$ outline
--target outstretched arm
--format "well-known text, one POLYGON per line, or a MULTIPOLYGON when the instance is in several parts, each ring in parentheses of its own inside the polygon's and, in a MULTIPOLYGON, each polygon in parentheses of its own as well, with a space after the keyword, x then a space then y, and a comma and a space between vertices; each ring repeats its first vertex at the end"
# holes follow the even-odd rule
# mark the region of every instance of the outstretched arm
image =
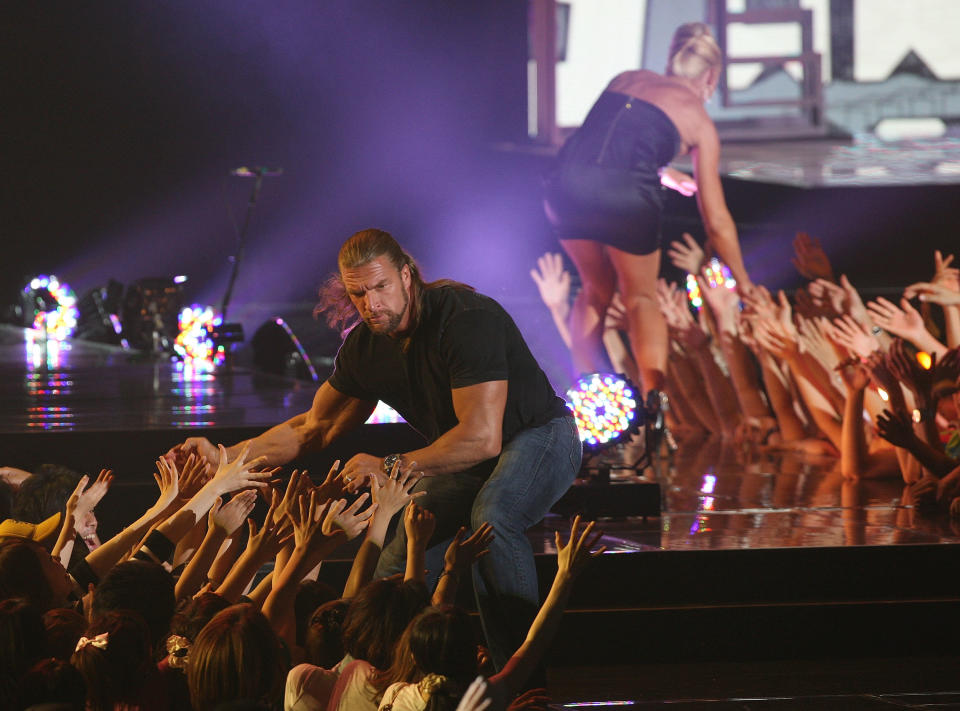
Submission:
MULTIPOLYGON (((341 435, 365 422, 375 407, 376 403, 354 398, 340 392, 325 381, 316 392, 311 409, 288 420, 251 439, 240 442, 227 448, 228 458, 233 461, 245 447, 249 446, 249 459, 263 457, 264 466, 280 466, 296 458, 305 452, 324 448, 341 435)), ((193 436, 170 452, 184 456, 195 451, 207 457, 210 462, 216 461, 216 448, 205 438, 193 436)))
POLYGON ((719 174, 720 141, 715 128, 708 118, 697 143, 692 152, 694 171, 698 187, 697 201, 709 242, 721 259, 731 270, 741 289, 748 289, 752 283, 744 265, 736 227, 727 207, 719 174))

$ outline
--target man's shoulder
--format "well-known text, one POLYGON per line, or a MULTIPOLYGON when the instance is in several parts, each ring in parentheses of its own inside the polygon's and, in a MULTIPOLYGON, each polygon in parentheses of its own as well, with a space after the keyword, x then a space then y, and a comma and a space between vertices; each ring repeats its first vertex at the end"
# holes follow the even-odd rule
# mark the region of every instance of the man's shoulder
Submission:
POLYGON ((454 286, 438 286, 425 291, 425 298, 430 306, 430 312, 445 320, 466 311, 477 310, 493 311, 499 313, 503 313, 504 309, 495 299, 469 288, 454 286))

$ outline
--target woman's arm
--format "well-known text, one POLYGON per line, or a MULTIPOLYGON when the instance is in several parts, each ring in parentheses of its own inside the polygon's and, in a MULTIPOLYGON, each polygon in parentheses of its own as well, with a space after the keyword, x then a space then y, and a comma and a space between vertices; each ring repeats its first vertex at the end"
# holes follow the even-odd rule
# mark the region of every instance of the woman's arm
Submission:
POLYGON ((750 289, 752 283, 744 264, 735 224, 729 212, 724 195, 719 173, 720 141, 712 121, 706 116, 696 145, 691 152, 695 176, 698 186, 697 197, 698 207, 702 217, 708 241, 723 262, 727 264, 737 281, 741 289, 750 289))

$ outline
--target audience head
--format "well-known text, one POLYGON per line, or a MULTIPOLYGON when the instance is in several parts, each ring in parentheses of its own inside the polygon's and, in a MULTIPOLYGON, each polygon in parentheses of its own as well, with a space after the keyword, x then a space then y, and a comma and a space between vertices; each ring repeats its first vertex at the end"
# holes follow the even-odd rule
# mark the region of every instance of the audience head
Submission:
POLYGON ((14 504, 13 516, 22 520, 36 523, 64 510, 67 500, 73 492, 83 475, 66 467, 52 464, 43 464, 34 471, 33 475, 24 480, 17 493, 14 504))
POLYGON ((327 668, 332 668, 344 657, 343 630, 344 621, 349 604, 346 600, 333 600, 316 608, 309 620, 309 624, 306 630, 304 644, 307 662, 316 666, 327 668))
POLYGON ((302 647, 305 643, 305 639, 312 615, 317 608, 324 604, 339 599, 337 591, 329 585, 323 582, 312 580, 305 580, 299 584, 295 601, 296 637, 296 644, 302 647))
POLYGON ((21 696, 22 707, 26 709, 40 708, 61 711, 85 711, 86 685, 81 672, 66 660, 49 658, 38 662, 24 675, 21 696))
POLYGON ((30 667, 48 654, 45 635, 40 611, 26 599, 20 598, 0 600, 0 708, 16 708, 23 674, 30 667))
POLYGON ((365 660, 378 669, 385 669, 391 664, 394 646, 413 617, 427 606, 429 597, 426 588, 421 584, 413 581, 405 582, 396 577, 373 581, 364 587, 351 602, 344 621, 343 634, 343 644, 346 651, 355 658, 365 660), (378 624, 371 624, 371 620, 376 620, 378 624))
POLYGON ((266 618, 252 605, 241 604, 232 606, 218 613, 200 632, 191 647, 187 676, 194 711, 211 711, 225 702, 239 701, 271 704, 281 697, 287 668, 282 647, 266 618))
POLYGON ((184 602, 173 618, 166 644, 167 660, 171 667, 185 670, 189 659, 189 650, 197 636, 207 623, 217 614, 230 606, 229 601, 216 593, 206 592, 184 602))
POLYGON ((130 610, 106 611, 95 619, 78 642, 70 662, 82 673, 87 689, 87 710, 92 711, 111 711, 119 704, 138 705, 144 700, 141 696, 143 687, 155 670, 153 659, 149 629, 140 615, 130 610))
MULTIPOLYGON (((56 559, 38 542, 29 538, 13 536, 0 537, 0 598, 23 597, 43 611, 66 604, 67 599, 74 587, 73 582, 60 562, 56 559)), ((6 527, 10 522, 6 521, 2 524, 6 527)))
POLYGON ((170 575, 157 563, 139 560, 128 560, 114 567, 103 579, 95 590, 90 610, 90 619, 95 620, 111 611, 120 610, 131 610, 137 612, 146 623, 150 635, 151 645, 156 646, 166 638, 175 607, 174 582, 170 575))
POLYGON ((45 627, 50 656, 60 660, 69 661, 86 626, 86 621, 80 613, 70 608, 55 608, 46 612, 43 616, 43 623, 45 627))
POLYGON ((394 682, 418 683, 421 693, 427 700, 426 709, 433 711, 455 709, 463 692, 478 673, 478 651, 476 635, 468 614, 458 607, 446 606, 441 608, 431 607, 424 610, 410 623, 397 645, 393 663, 388 672, 378 677, 375 684, 381 692, 394 682))

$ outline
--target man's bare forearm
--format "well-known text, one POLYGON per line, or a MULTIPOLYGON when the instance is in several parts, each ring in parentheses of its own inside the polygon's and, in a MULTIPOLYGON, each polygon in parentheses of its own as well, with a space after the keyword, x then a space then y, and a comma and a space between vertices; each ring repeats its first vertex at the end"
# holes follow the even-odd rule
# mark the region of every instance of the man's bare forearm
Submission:
POLYGON ((427 447, 403 454, 402 459, 403 465, 415 460, 417 469, 429 476, 463 471, 486 460, 499 455, 501 449, 499 433, 475 432, 463 424, 458 424, 427 447))
POLYGON ((240 442, 227 448, 228 459, 232 460, 238 456, 245 446, 249 445, 247 461, 261 456, 266 457, 265 466, 281 466, 295 459, 314 442, 313 432, 307 428, 307 414, 303 413, 273 427, 260 435, 240 442))

